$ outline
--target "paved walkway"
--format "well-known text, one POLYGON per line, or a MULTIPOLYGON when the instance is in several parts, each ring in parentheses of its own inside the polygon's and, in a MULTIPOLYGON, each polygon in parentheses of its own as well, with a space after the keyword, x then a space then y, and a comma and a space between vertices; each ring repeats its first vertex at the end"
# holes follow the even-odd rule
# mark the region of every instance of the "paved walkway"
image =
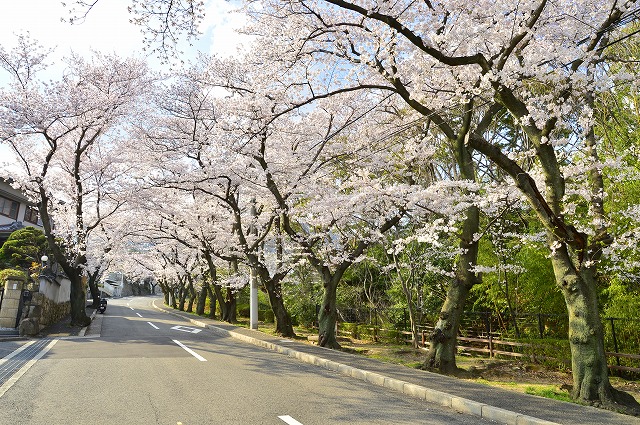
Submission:
POLYGON ((495 388, 429 372, 386 363, 365 357, 269 335, 264 333, 166 308, 159 299, 154 301, 154 307, 183 318, 198 326, 206 327, 219 333, 243 340, 249 343, 273 350, 308 363, 332 370, 355 379, 369 381, 373 385, 383 386, 411 397, 417 397, 452 408, 460 412, 484 417, 503 424, 516 425, 549 425, 553 424, 574 425, 615 425, 640 425, 640 418, 633 417, 590 407, 495 388))

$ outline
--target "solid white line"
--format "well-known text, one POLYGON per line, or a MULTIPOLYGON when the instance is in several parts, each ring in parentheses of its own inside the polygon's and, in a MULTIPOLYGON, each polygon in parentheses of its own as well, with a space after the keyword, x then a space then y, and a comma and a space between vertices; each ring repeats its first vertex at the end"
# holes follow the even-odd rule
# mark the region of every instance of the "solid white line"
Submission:
POLYGON ((156 329, 159 329, 157 326, 150 322, 147 322, 149 325, 156 329))
POLYGON ((33 359, 29 361, 20 369, 8 380, 0 387, 0 397, 2 397, 18 380, 29 369, 51 349, 56 343, 59 339, 54 339, 37 354, 33 359))
POLYGON ((1 359, 0 360, 0 365, 1 365, 21 352, 27 348, 31 345, 35 343, 35 341, 30 341, 21 347, 17 349, 13 352, 1 359))
POLYGON ((139 313, 135 313, 141 318, 144 317, 139 313))
POLYGON ((286 415, 277 417, 289 425, 304 425, 290 416, 286 415))
POLYGON ((199 360, 204 362, 208 361, 206 359, 195 352, 180 342, 176 340, 174 340, 172 341, 199 360))

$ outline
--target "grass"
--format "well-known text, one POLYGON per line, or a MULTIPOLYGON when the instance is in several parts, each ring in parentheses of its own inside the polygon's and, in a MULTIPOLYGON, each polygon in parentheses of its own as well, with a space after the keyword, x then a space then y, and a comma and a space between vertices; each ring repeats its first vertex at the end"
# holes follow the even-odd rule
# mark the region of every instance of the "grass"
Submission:
POLYGON ((558 390, 551 386, 545 385, 530 386, 525 387, 525 393, 528 394, 562 401, 569 402, 573 402, 568 392, 558 390))

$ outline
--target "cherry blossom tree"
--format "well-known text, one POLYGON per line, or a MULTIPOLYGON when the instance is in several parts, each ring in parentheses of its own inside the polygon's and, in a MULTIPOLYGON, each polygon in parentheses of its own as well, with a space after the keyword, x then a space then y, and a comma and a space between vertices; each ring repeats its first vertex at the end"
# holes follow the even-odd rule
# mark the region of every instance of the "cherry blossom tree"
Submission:
POLYGON ((74 56, 68 58, 65 74, 59 81, 41 82, 33 71, 44 64, 42 49, 33 49, 33 43, 22 37, 18 48, 11 52, 0 52, 3 66, 13 77, 12 85, 0 93, 0 124, 1 138, 16 154, 22 171, 16 177, 22 188, 37 204, 53 259, 59 264, 71 281, 71 324, 85 327, 90 322, 85 313, 85 297, 83 276, 86 276, 89 235, 106 218, 116 213, 122 202, 107 195, 106 188, 97 190, 95 177, 104 170, 105 164, 96 160, 99 145, 110 146, 118 142, 119 130, 125 126, 136 103, 149 87, 150 79, 145 65, 139 61, 97 54, 90 61, 74 56))
POLYGON ((394 2, 329 0, 322 2, 294 1, 262 2, 255 15, 269 16, 252 29, 272 37, 272 45, 290 47, 277 53, 282 62, 293 68, 295 63, 312 61, 329 53, 336 59, 330 64, 334 70, 346 62, 364 65, 351 72, 343 71, 343 75, 359 83, 366 81, 367 69, 374 69, 408 105, 423 114, 449 139, 458 141, 458 152, 463 164, 472 165, 474 150, 492 161, 502 172, 507 174, 529 203, 547 232, 549 249, 558 287, 563 293, 570 317, 569 330, 574 381, 572 396, 579 400, 613 406, 638 404, 610 385, 596 290, 602 253, 612 240, 603 203, 603 179, 593 118, 594 94, 638 78, 636 73, 616 73, 607 65, 607 48, 628 38, 617 32, 637 14, 637 2, 588 0, 578 2, 535 0, 514 3, 506 1, 478 2, 394 2), (494 138, 490 128, 506 112, 522 131, 524 143, 503 143, 494 138), (586 205, 592 219, 585 225, 575 218, 573 205, 586 205), (522 167, 523 161, 534 161, 535 167, 529 170, 522 167), (567 191, 574 181, 579 190, 567 191))

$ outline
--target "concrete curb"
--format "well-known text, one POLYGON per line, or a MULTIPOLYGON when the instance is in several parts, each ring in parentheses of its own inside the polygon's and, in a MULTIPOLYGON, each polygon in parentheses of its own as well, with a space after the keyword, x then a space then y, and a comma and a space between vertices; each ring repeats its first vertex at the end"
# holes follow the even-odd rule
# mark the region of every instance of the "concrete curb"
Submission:
POLYGON ((205 323, 157 306, 154 299, 152 303, 154 308, 186 320, 197 326, 207 328, 219 334, 232 337, 236 339, 280 353, 307 363, 321 367, 347 376, 392 390, 431 403, 450 408, 460 413, 473 415, 507 425, 562 425, 560 424, 481 403, 446 393, 360 369, 285 347, 205 323))
POLYGON ((98 309, 94 310, 90 317, 91 321, 91 323, 80 330, 78 336, 83 337, 84 337, 89 326, 90 326, 94 319, 96 315, 97 310, 98 309))

